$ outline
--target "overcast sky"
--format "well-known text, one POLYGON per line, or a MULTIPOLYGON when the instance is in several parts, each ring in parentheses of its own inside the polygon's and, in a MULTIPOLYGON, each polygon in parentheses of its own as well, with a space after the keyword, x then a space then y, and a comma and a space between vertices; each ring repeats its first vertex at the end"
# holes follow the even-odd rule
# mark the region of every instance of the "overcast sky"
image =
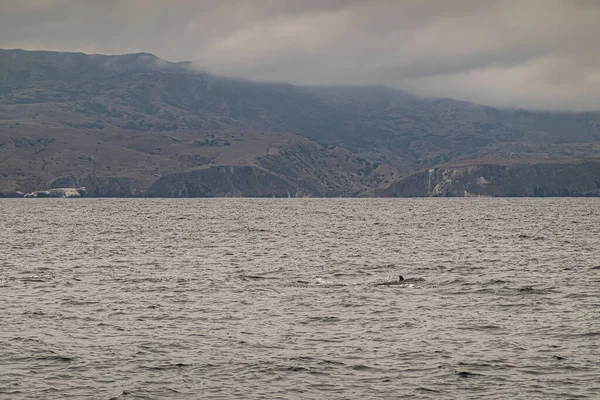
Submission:
POLYGON ((197 68, 218 74, 258 80, 282 81, 300 84, 384 84, 424 95, 448 97, 499 106, 562 110, 600 110, 600 0, 237 0, 0 0, 0 49, 21 48, 111 54, 149 52, 170 61, 192 60, 197 68))

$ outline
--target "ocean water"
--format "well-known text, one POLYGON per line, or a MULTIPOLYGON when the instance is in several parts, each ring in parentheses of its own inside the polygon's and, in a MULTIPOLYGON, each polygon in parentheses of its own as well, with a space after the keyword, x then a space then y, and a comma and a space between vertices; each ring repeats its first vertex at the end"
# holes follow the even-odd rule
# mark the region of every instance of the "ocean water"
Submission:
POLYGON ((600 399, 600 199, 5 199, 0 201, 0 399, 324 399, 600 399), (397 280, 400 274, 406 279, 398 284, 383 284, 397 280))

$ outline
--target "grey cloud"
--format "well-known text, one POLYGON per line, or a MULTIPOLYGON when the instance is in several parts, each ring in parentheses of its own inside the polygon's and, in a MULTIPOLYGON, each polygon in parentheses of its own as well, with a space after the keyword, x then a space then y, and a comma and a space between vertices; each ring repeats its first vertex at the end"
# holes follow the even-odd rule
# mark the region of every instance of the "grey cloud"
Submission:
POLYGON ((228 0, 202 1, 182 0, 171 2, 152 0, 22 0, 0 3, 0 47, 38 49, 114 54, 144 51, 172 61, 192 60, 197 68, 218 74, 268 81, 282 81, 300 84, 383 84, 430 96, 443 96, 500 106, 579 111, 600 109, 600 2, 593 0, 327 0, 228 0))

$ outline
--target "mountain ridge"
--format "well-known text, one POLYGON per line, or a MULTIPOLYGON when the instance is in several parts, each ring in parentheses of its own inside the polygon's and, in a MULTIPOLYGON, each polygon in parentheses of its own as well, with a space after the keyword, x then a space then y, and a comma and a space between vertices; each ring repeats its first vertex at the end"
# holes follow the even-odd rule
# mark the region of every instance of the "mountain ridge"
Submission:
MULTIPOLYGON (((115 56, 18 50, 0 50, 0 191, 30 191, 48 188, 56 182, 113 179, 136 182, 135 195, 144 195, 158 181, 200 170, 225 167, 250 167, 256 175, 262 170, 289 183, 298 195, 325 196, 354 196, 372 192, 386 193, 385 188, 401 179, 424 169, 472 160, 477 164, 490 159, 502 163, 548 162, 594 158, 600 154, 600 113, 556 113, 521 110, 506 110, 448 99, 424 99, 392 88, 372 86, 344 87, 336 86, 304 87, 281 83, 263 83, 220 77, 192 70, 189 62, 171 63, 146 52, 115 56)), ((207 192, 223 195, 244 195, 244 191, 234 187, 224 191, 217 187, 207 192)), ((108 183, 107 190, 95 193, 116 194, 108 183)), ((186 186, 187 193, 197 190, 186 186)))

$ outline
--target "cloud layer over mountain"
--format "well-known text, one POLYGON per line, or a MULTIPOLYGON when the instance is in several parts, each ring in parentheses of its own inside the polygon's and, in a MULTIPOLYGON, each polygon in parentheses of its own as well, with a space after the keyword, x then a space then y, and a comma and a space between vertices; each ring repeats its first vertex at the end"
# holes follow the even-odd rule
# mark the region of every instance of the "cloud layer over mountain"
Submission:
POLYGON ((150 52, 171 61, 192 60, 197 68, 214 73, 256 80, 281 81, 308 85, 355 84, 383 84, 430 96, 444 96, 499 106, 562 110, 600 110, 600 1, 590 0, 306 0, 182 0, 171 2, 156 0, 21 0, 0 3, 0 48, 21 48, 113 54, 133 52, 150 52))

